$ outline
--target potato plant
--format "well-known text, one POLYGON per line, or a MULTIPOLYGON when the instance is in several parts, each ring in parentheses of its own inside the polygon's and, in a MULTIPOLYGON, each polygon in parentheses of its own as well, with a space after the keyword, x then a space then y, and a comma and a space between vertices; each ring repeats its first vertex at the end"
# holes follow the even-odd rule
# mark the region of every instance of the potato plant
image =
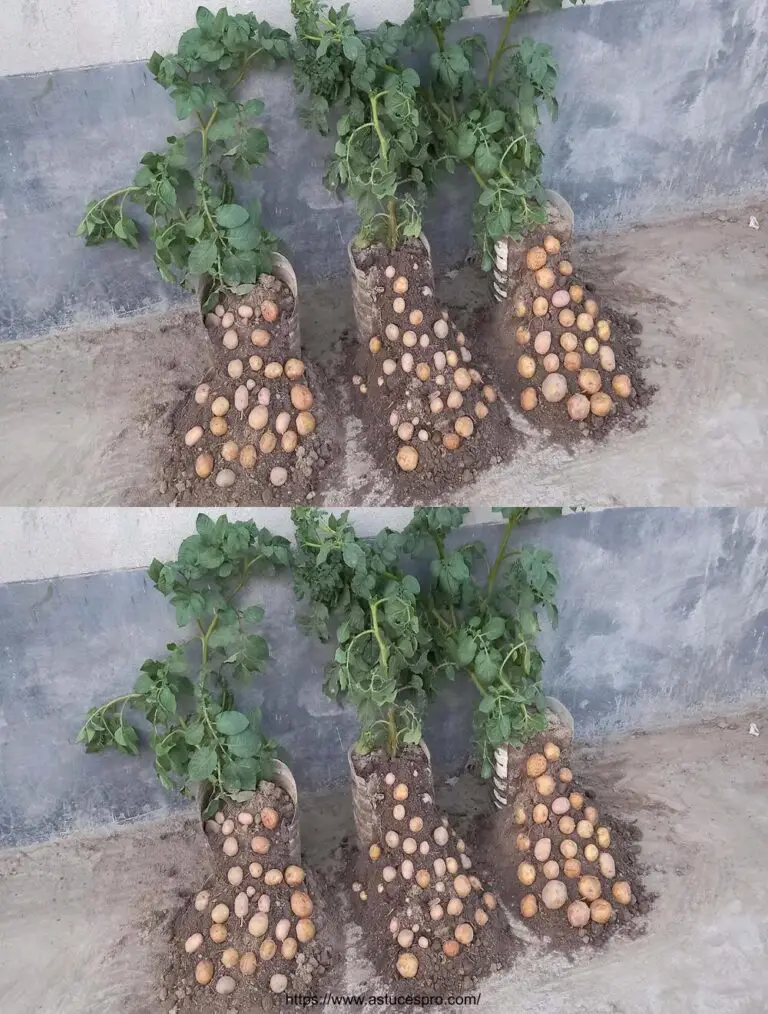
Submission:
POLYGON ((132 183, 89 203, 77 231, 90 246, 113 239, 133 249, 138 245, 139 223, 130 212, 144 212, 148 218, 155 263, 164 280, 193 289, 200 276, 209 276, 212 284, 206 310, 215 303, 221 289, 240 294, 247 292, 262 274, 270 271, 276 240, 261 224, 259 202, 238 203, 231 177, 234 173, 247 174, 265 161, 269 147, 266 133, 255 123, 265 108, 261 99, 238 99, 238 88, 250 69, 290 57, 290 36, 249 14, 230 15, 224 7, 215 14, 201 6, 197 11, 195 27, 182 34, 176 53, 163 56, 155 52, 147 65, 152 75, 174 101, 178 120, 193 123, 189 131, 169 137, 167 150, 145 153, 132 183))
POLYGON ((336 517, 314 508, 293 508, 296 543, 293 561, 294 588, 297 599, 308 601, 309 609, 300 620, 305 629, 327 642, 334 632, 337 647, 332 661, 327 668, 324 689, 328 697, 353 704, 361 724, 356 750, 363 754, 382 747, 393 758, 405 744, 417 744, 421 738, 421 722, 428 700, 435 691, 437 671, 429 659, 429 640, 420 624, 418 604, 419 581, 399 569, 398 561, 404 549, 404 534, 385 529, 373 540, 359 539, 346 513, 336 517))
POLYGON ((297 542, 293 565, 296 596, 311 604, 303 625, 326 641, 334 624, 337 648, 326 674, 325 693, 355 706, 362 726, 358 749, 363 752, 383 745, 393 757, 402 742, 419 742, 425 707, 445 682, 465 672, 480 694, 474 727, 484 777, 491 776, 494 750, 504 744, 521 745, 546 726, 541 678, 542 658, 536 647, 542 607, 555 624, 557 573, 550 553, 535 547, 510 547, 512 532, 523 520, 560 513, 558 508, 499 508, 506 522, 496 557, 487 561, 484 545, 469 541, 449 549, 448 540, 460 530, 467 508, 419 508, 402 533, 385 529, 372 540, 358 538, 346 514, 336 518, 314 508, 296 508, 293 513, 297 542), (429 582, 420 582, 401 568, 404 561, 429 563, 429 582))
MULTIPOLYGON (((495 241, 507 236, 517 240, 535 226, 546 222, 541 169, 543 154, 536 138, 542 105, 555 117, 558 109, 555 94, 557 70, 550 47, 528 38, 510 42, 511 28, 521 13, 559 9, 566 0, 493 0, 506 14, 498 44, 491 52, 483 35, 469 35, 450 43, 446 39, 446 29, 460 21, 468 0, 417 0, 405 28, 408 45, 415 46, 431 36, 435 47, 430 58, 431 77, 420 89, 420 106, 431 129, 433 158, 441 160, 446 171, 453 172, 459 163, 470 171, 479 189, 474 208, 475 237, 485 271, 492 268, 495 241)), ((571 5, 585 0, 568 0, 571 5)))
POLYGON ((237 709, 235 687, 264 669, 269 656, 266 640, 255 631, 264 614, 261 605, 242 606, 238 596, 253 575, 268 573, 289 564, 289 544, 251 522, 229 522, 225 515, 214 521, 202 513, 197 520, 196 533, 183 541, 176 560, 163 564, 154 559, 147 573, 154 584, 175 608, 177 623, 182 629, 192 625, 194 632, 185 642, 168 644, 165 658, 146 660, 132 691, 90 709, 77 738, 91 754, 111 747, 131 756, 139 752, 140 735, 134 720, 141 715, 149 724, 149 745, 155 756, 155 770, 163 786, 190 795, 194 783, 207 782, 213 789, 206 813, 213 813, 223 797, 239 800, 248 798, 260 779, 269 776, 276 745, 261 732, 259 710, 244 712, 237 709))
POLYGON ((296 88, 307 98, 302 113, 305 124, 326 135, 331 129, 331 115, 335 115, 336 144, 326 166, 325 183, 330 191, 344 190, 355 202, 361 225, 355 243, 362 248, 381 241, 393 250, 406 238, 421 234, 422 208, 436 168, 429 149, 430 126, 421 113, 417 92, 420 82, 417 72, 401 63, 398 56, 404 40, 404 28, 384 21, 374 33, 360 34, 346 4, 337 11, 315 0, 291 0, 296 32, 293 59, 296 88))
POLYGON ((475 722, 475 739, 483 777, 491 777, 495 749, 505 744, 520 746, 547 726, 541 677, 543 658, 535 645, 540 631, 540 613, 543 608, 554 626, 557 622, 556 592, 557 572, 551 553, 533 546, 510 547, 512 533, 523 520, 560 514, 560 508, 497 507, 505 521, 497 554, 489 560, 483 543, 466 543, 450 548, 447 538, 460 528, 466 508, 434 508, 417 511, 406 531, 412 534, 411 551, 431 554, 430 585, 423 590, 421 619, 432 640, 432 660, 450 679, 460 672, 466 673, 479 693, 475 722))

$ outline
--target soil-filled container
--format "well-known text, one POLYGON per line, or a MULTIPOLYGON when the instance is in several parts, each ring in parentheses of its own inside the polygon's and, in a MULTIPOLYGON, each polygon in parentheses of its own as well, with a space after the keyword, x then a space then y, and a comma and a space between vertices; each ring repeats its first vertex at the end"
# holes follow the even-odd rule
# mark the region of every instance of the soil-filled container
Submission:
MULTIPOLYGON (((301 864, 296 783, 288 767, 276 761, 271 779, 261 780, 251 794, 244 792, 241 799, 222 799, 218 810, 203 820, 203 830, 211 851, 213 873, 181 909, 171 924, 171 947, 162 986, 177 999, 174 1008, 180 1014, 225 1014, 236 1009, 252 1011, 274 1006, 264 999, 274 994, 311 994, 338 958, 336 941, 341 935, 323 898, 323 882, 301 864)), ((210 798, 211 787, 202 785, 198 794, 201 815, 210 798)))
MULTIPOLYGON (((384 785, 381 774, 376 762, 377 753, 363 756, 354 753, 352 746, 348 751, 354 822, 360 847, 365 850, 372 844, 382 840, 381 809, 385 796, 384 785)), ((428 791, 434 801, 434 784, 431 763, 431 756, 427 746, 422 740, 419 746, 426 761, 423 773, 424 778, 429 787, 428 791)))
POLYGON ((563 750, 569 749, 573 743, 574 720, 567 708, 557 698, 545 697, 546 706, 547 728, 522 747, 513 747, 509 745, 498 748, 495 753, 495 767, 493 781, 493 804, 500 809, 510 804, 526 778, 525 766, 526 759, 530 753, 541 749, 544 742, 553 742, 563 750))
MULTIPOLYGON (((299 295, 295 272, 285 256, 273 254, 273 274, 263 273, 246 294, 219 292, 217 304, 204 315, 213 364, 195 390, 178 408, 173 420, 174 437, 164 455, 170 462, 162 469, 165 485, 177 489, 176 505, 228 506, 232 503, 295 506, 317 490, 320 469, 335 458, 336 449, 324 425, 325 404, 321 379, 300 352, 299 295)), ((202 309, 212 282, 203 279, 199 293, 202 309)))
MULTIPOLYGON (((275 252, 272 256, 272 274, 289 289, 292 299, 292 313, 282 318, 280 323, 285 334, 285 341, 281 343, 281 350, 287 354, 299 357, 301 353, 299 296, 297 276, 291 262, 282 254, 275 252)), ((211 279, 207 276, 203 276, 198 287, 198 299, 201 316, 204 321, 206 316, 203 310, 203 306, 211 291, 211 279)))
MULTIPOLYGON (((381 335, 384 325, 382 319, 380 293, 377 289, 381 281, 378 277, 378 272, 374 269, 365 270, 358 266, 355 256, 355 250, 352 240, 347 247, 350 266, 353 306, 359 340, 367 349, 370 337, 381 335)), ((431 248, 426 236, 422 233, 419 240, 427 254, 427 272, 431 279, 431 287, 434 292, 434 276, 431 260, 431 248)))
POLYGON ((493 294, 497 302, 505 300, 514 285, 514 281, 520 274, 524 267, 523 256, 526 250, 538 240, 539 235, 550 234, 555 236, 564 244, 570 244, 573 238, 574 220, 574 212, 566 200, 555 191, 545 190, 548 219, 546 224, 518 241, 505 237, 495 243, 495 260, 493 272, 493 294))
POLYGON ((362 849, 350 851, 349 878, 353 901, 352 917, 359 922, 368 956, 381 975, 387 991, 398 995, 429 992, 456 995, 475 988, 483 976, 504 964, 517 945, 498 906, 492 887, 479 877, 466 844, 436 804, 429 752, 424 744, 406 746, 393 758, 381 749, 365 756, 349 754, 356 826, 362 849))
MULTIPOLYGON (((281 849, 291 863, 301 865, 301 849, 298 793, 294 776, 287 765, 276 759, 273 763, 272 777, 259 783, 250 800, 243 804, 245 810, 258 810, 267 805, 275 807, 280 811, 280 840, 281 849), (277 794, 272 787, 278 789, 277 794)), ((203 816, 211 796, 211 786, 207 783, 202 783, 198 791, 198 801, 201 823, 216 858, 216 864, 219 865, 218 844, 216 836, 212 838, 208 833, 209 818, 203 816)), ((249 834, 258 834, 258 820, 254 820, 253 824, 248 825, 249 834)), ((228 860, 222 856, 220 864, 229 865, 228 860)))
POLYGON ((437 298, 428 242, 423 237, 407 239, 393 251, 381 244, 361 250, 349 249, 359 342, 351 366, 354 412, 360 417, 365 447, 393 483, 397 503, 427 503, 445 496, 446 491, 461 482, 469 483, 505 458, 515 435, 495 386, 471 351, 471 337, 463 333, 437 298))
POLYGON ((604 811, 590 787, 580 778, 572 757, 573 719, 557 700, 547 699, 548 727, 519 749, 508 748, 498 759, 496 801, 499 805, 499 784, 507 802, 486 823, 481 843, 482 860, 494 869, 501 894, 510 909, 519 912, 533 932, 545 937, 548 945, 569 950, 599 941, 647 909, 638 863, 636 842, 639 829, 604 811))

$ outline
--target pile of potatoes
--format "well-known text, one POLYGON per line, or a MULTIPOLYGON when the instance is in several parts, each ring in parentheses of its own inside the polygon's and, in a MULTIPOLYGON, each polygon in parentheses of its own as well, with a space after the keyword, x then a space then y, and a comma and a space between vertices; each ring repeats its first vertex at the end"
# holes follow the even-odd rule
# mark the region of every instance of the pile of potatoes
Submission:
MULTIPOLYGON (((388 265, 385 270, 385 290, 381 299, 390 305, 381 316, 393 319, 385 327, 382 335, 373 335, 367 346, 374 359, 374 366, 368 375, 375 378, 378 387, 384 387, 387 378, 400 376, 406 382, 402 404, 391 410, 388 422, 399 442, 396 458, 399 468, 405 472, 416 471, 420 460, 419 447, 431 441, 448 452, 457 451, 463 442, 472 438, 478 426, 489 414, 489 406, 498 400, 495 389, 484 381, 478 370, 470 366, 471 358, 465 335, 453 326, 446 310, 436 312, 431 323, 419 307, 409 307, 407 295, 412 283, 405 274, 398 275, 394 266, 388 265)), ((362 396, 368 394, 368 387, 361 376, 355 375, 352 380, 362 396)), ((422 286, 421 295, 429 300, 434 295, 430 286, 422 286)))
POLYGON ((526 779, 513 804, 513 820, 518 829, 514 847, 518 856, 517 879, 522 886, 531 890, 520 899, 520 912, 525 919, 532 919, 542 910, 563 911, 569 925, 578 930, 591 924, 604 925, 615 919, 614 906, 628 906, 634 901, 630 883, 619 875, 614 857, 610 851, 612 831, 600 822, 599 813, 574 786, 572 770, 561 762, 561 749, 554 742, 545 742, 542 751, 530 754, 525 764, 526 779))
POLYGON ((598 304, 573 277, 573 264, 561 256, 561 243, 554 235, 546 235, 541 246, 529 248, 525 256, 527 276, 512 298, 514 315, 520 321, 515 330, 515 342, 521 349, 516 366, 520 378, 533 381, 544 374, 537 387, 533 384, 524 388, 520 396, 520 407, 527 412, 536 409, 542 400, 549 403, 565 402, 568 418, 578 423, 593 417, 603 418, 614 412, 616 399, 628 399, 632 393, 632 384, 629 376, 619 370, 611 340, 611 323, 601 317, 598 304))
MULTIPOLYGON (((256 468, 260 456, 265 459, 277 449, 294 454, 302 440, 315 432, 316 421, 312 412, 314 397, 304 378, 306 364, 299 358, 269 358, 269 347, 273 335, 263 326, 250 329, 255 308, 245 303, 237 307, 237 317, 249 332, 248 346, 240 350, 241 336, 235 328, 235 314, 219 303, 205 319, 212 338, 233 354, 226 367, 232 388, 223 393, 207 383, 200 384, 195 391, 195 403, 210 410, 210 416, 205 427, 217 441, 216 456, 209 451, 195 454, 195 473, 202 480, 214 475, 215 484, 221 488, 232 487, 238 481, 234 466, 238 465, 246 474, 256 468), (246 422, 251 439, 239 445, 231 436, 231 426, 235 419, 246 422), (270 383, 285 379, 290 383, 288 398, 283 398, 270 383)), ((279 316, 278 303, 268 299, 260 303, 260 317, 272 324, 279 316)), ((206 433, 203 425, 195 425, 184 434, 185 446, 193 450, 206 433)), ((269 472, 269 482, 277 488, 288 481, 288 470, 282 466, 273 466, 269 472)))
POLYGON ((227 887, 218 890, 204 889, 195 896, 194 907, 203 922, 201 930, 188 935, 182 944, 194 967, 194 979, 200 987, 212 986, 218 994, 232 994, 241 983, 260 975, 273 993, 284 993, 289 984, 289 976, 283 971, 270 969, 270 962, 293 963, 300 952, 315 939, 316 929, 313 919, 314 904, 305 884, 305 871, 298 865, 271 865, 269 859, 281 818, 276 809, 266 806, 256 815, 246 809, 229 819, 221 811, 205 826, 210 839, 216 842, 219 835, 221 852, 231 861, 226 873, 227 887))
POLYGON ((388 929, 399 951, 395 964, 397 974, 403 979, 416 979, 427 957, 446 963, 458 957, 462 950, 474 946, 496 907, 496 899, 475 875, 463 841, 451 830, 447 819, 435 817, 427 822, 416 809, 429 813, 434 809, 431 794, 423 793, 419 808, 408 805, 412 794, 406 782, 398 782, 393 772, 385 775, 384 826, 389 826, 381 842, 368 847, 367 884, 356 882, 351 886, 361 902, 369 902, 369 894, 380 896, 389 918, 388 929))

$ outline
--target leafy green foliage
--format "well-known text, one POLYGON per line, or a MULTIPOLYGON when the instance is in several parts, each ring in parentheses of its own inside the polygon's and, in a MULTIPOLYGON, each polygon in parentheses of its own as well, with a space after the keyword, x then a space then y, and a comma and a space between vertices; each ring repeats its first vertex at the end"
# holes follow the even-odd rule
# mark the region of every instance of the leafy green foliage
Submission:
POLYGON ((269 148, 267 134, 254 122, 263 114, 264 104, 260 99, 237 99, 238 89, 248 70, 290 57, 290 36, 249 15, 230 15, 224 7, 216 15, 202 6, 197 10, 196 25, 181 36, 177 52, 166 56, 154 53, 147 66, 152 74, 173 100, 179 120, 193 119, 192 129, 179 136, 169 136, 167 151, 145 153, 132 184, 89 203, 77 231, 90 246, 112 239, 135 249, 139 241, 139 223, 125 211, 128 204, 148 215, 156 265, 164 280, 192 288, 202 274, 212 277, 211 302, 223 288, 237 293, 247 291, 262 273, 269 272, 276 239, 262 227, 259 203, 237 204, 231 174, 247 174, 265 161, 269 148))
POLYGON ((302 623, 324 641, 330 638, 334 624, 337 649, 326 673, 325 692, 333 698, 348 701, 356 708, 361 726, 360 751, 384 745, 393 756, 403 743, 419 741, 424 710, 443 682, 465 672, 477 689, 476 740, 485 777, 492 771, 493 751, 504 743, 521 744, 545 726, 541 678, 542 658, 536 647, 542 609, 555 624, 557 573, 550 553, 534 547, 510 548, 511 533, 524 520, 560 513, 558 509, 502 508, 505 525, 498 554, 489 562, 482 542, 455 543, 467 508, 441 507, 418 509, 402 533, 385 529, 372 540, 359 539, 346 514, 336 517, 315 509, 301 508, 293 511, 297 545, 293 563, 295 595, 310 602, 302 623), (425 585, 402 570, 401 560, 429 561, 429 582, 425 585))
POLYGON ((336 652, 326 671, 324 690, 329 697, 351 703, 357 712, 361 729, 356 749, 363 754, 382 746, 394 757, 403 745, 421 740, 421 721, 426 705, 436 688, 437 670, 430 663, 430 643, 419 619, 419 581, 399 569, 398 561, 405 549, 405 534, 385 529, 372 540, 359 539, 346 514, 335 517, 317 509, 295 508, 292 513, 297 543, 293 560, 294 588, 297 599, 308 600, 308 612, 301 618, 302 626, 327 641, 335 630, 336 652))
POLYGON ((418 98, 419 74, 399 61, 398 55, 405 38, 405 28, 385 22, 373 33, 360 34, 346 4, 337 11, 315 0, 292 0, 291 8, 295 19, 294 76, 297 89, 307 97, 301 117, 306 125, 326 134, 331 130, 330 113, 338 112, 335 148, 326 165, 325 184, 331 190, 345 190, 355 202, 360 219, 358 244, 363 247, 382 240, 392 249, 405 237, 420 235, 423 205, 436 168, 429 154, 429 124, 422 117, 418 98))
MULTIPOLYGON (((451 173, 458 163, 467 167, 480 187, 474 210, 475 237, 485 271, 492 267, 495 241, 507 236, 518 239, 536 225, 546 221, 541 171, 543 154, 536 139, 542 105, 554 116, 558 113, 555 92, 557 69, 550 48, 525 37, 519 42, 508 41, 513 22, 523 12, 559 9, 565 0, 498 0, 507 15, 497 49, 489 54, 484 37, 466 36, 451 44, 446 44, 446 29, 460 20, 467 0, 417 0, 406 26, 407 39, 413 44, 431 33, 437 48, 430 57, 431 77, 421 90, 422 107, 432 129, 432 147, 435 159, 442 158, 445 169, 451 173)), ((567 0, 574 4, 584 0, 567 0)))
POLYGON ((163 786, 190 795, 192 783, 207 782, 213 787, 209 809, 214 809, 221 798, 245 798, 260 779, 269 776, 276 745, 261 733, 259 710, 243 713, 237 709, 233 686, 247 683, 254 673, 263 672, 270 655, 265 639, 255 631, 263 616, 262 607, 237 604, 240 594, 251 575, 269 573, 289 564, 289 543, 250 522, 229 522, 225 515, 214 521, 200 513, 195 534, 182 542, 176 560, 163 564, 154 559, 148 571, 151 581, 175 608, 177 623, 182 629, 193 623, 195 633, 182 644, 169 643, 167 656, 160 660, 150 659, 143 664, 132 692, 89 710, 78 738, 90 753, 112 748, 133 756, 139 752, 139 731, 129 716, 141 715, 150 726, 149 745, 155 755, 155 770, 163 786))

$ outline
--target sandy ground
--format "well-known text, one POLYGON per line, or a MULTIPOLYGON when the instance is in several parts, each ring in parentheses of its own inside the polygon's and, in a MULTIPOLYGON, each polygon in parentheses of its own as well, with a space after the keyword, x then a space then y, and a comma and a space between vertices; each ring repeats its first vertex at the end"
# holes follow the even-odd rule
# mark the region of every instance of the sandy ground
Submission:
MULTIPOLYGON (((706 724, 623 738, 580 750, 579 768, 606 809, 638 822, 643 831, 641 858, 647 869, 646 885, 658 895, 638 939, 614 937, 604 949, 580 954, 572 960, 550 953, 515 917, 511 925, 526 943, 517 964, 483 983, 480 1010, 496 1014, 763 1014, 768 1008, 768 806, 768 709, 706 724), (747 734, 750 720, 764 730, 759 739, 747 734)), ((165 924, 182 898, 199 886, 205 875, 205 846, 193 820, 179 817, 0 854, 0 998, 7 1014, 160 1014, 172 1010, 173 1000, 161 1000, 153 989, 153 972, 165 949, 165 924)), ((352 828, 347 794, 303 800, 302 830, 305 863, 331 876, 338 861, 338 842, 352 828)), ((351 993, 370 985, 372 972, 360 949, 360 930, 347 918, 345 962, 337 986, 351 993)), ((446 810, 476 810, 487 797, 470 776, 439 790, 446 810)), ((350 908, 339 898, 342 921, 350 908)))
MULTIPOLYGON (((647 379, 659 389, 637 432, 616 432, 604 441, 568 451, 550 441, 515 410, 509 412, 524 437, 517 457, 450 495, 450 501, 469 504, 526 503, 616 505, 763 505, 768 499, 768 383, 763 337, 768 327, 768 204, 583 239, 576 252, 579 268, 613 307, 638 315, 644 327, 640 352, 648 362, 647 379), (751 213, 763 224, 759 232, 746 226, 751 213)), ((206 341, 193 312, 131 319, 90 332, 69 332, 32 342, 0 346, 0 505, 146 505, 171 503, 175 494, 159 485, 156 459, 167 439, 171 412, 204 371, 207 362, 206 341)), ((330 504, 392 504, 392 486, 360 448, 360 424, 350 413, 348 391, 328 399, 338 407, 335 423, 346 435, 347 454, 330 468, 322 500, 330 504)), ((346 283, 302 291, 302 337, 309 354, 332 374, 345 355, 339 336, 351 326, 351 306, 346 283)), ((442 295, 459 320, 488 297, 487 282, 467 266, 441 283, 442 295)))

